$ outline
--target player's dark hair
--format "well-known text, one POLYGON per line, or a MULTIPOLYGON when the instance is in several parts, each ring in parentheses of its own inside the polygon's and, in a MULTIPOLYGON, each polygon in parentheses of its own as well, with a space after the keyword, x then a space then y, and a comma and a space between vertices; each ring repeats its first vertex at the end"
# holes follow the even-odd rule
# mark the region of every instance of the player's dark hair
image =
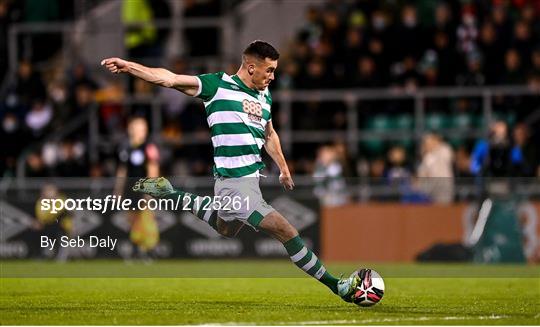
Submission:
POLYGON ((257 57, 259 59, 264 60, 268 58, 272 60, 276 60, 279 59, 279 53, 273 46, 266 42, 260 40, 256 40, 249 44, 249 46, 244 50, 243 55, 249 55, 257 57))

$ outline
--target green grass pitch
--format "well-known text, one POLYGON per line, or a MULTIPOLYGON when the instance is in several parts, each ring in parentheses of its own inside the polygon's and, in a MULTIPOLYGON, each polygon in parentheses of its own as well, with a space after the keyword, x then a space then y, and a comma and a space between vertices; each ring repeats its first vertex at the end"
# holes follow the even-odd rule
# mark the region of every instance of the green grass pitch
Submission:
MULTIPOLYGON (((540 272, 537 266, 404 265, 362 264, 378 270, 385 277, 386 291, 382 302, 370 308, 361 308, 342 301, 321 284, 310 278, 306 278, 290 263, 284 260, 252 261, 160 261, 149 265, 116 261, 86 261, 65 263, 18 261, 3 261, 0 266, 0 325, 107 325, 238 324, 287 325, 432 324, 458 325, 463 324, 540 324, 540 272)), ((331 272, 347 274, 356 269, 358 265, 336 264, 327 266, 331 272)))

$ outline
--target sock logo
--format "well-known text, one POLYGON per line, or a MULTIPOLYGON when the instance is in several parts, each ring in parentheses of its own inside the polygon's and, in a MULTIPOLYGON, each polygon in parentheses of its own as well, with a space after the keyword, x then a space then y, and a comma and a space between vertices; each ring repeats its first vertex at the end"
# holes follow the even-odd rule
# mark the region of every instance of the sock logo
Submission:
POLYGON ((316 279, 320 279, 326 271, 325 267, 323 266, 321 266, 318 271, 314 274, 314 276, 316 279))

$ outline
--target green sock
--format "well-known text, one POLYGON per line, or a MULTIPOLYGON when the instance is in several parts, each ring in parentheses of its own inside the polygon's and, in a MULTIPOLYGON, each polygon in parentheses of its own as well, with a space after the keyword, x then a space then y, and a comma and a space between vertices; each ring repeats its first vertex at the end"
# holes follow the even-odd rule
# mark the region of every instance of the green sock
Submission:
POLYGON ((337 284, 339 280, 326 271, 325 267, 313 252, 306 247, 304 242, 299 235, 283 243, 283 244, 294 264, 319 281, 324 284, 336 294, 337 294, 337 284))
POLYGON ((196 216, 200 219, 208 223, 213 229, 217 231, 217 211, 212 209, 210 202, 212 197, 203 197, 195 195, 191 193, 182 191, 174 188, 174 192, 162 198, 171 199, 175 202, 179 196, 182 202, 182 208, 188 208, 190 212, 196 216))

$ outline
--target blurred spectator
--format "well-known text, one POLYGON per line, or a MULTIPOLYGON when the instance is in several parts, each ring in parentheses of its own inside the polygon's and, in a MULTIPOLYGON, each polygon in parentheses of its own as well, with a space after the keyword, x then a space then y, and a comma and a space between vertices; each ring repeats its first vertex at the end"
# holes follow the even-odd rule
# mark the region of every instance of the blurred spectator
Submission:
POLYGON ((317 89, 324 88, 328 85, 327 82, 329 82, 329 77, 327 71, 327 67, 323 60, 319 58, 313 58, 308 62, 306 74, 300 77, 297 84, 299 88, 308 89, 317 89))
POLYGON ((406 56, 410 57, 414 60, 418 60, 425 46, 425 39, 424 32, 418 21, 416 7, 411 4, 406 4, 401 11, 401 18, 400 22, 393 33, 394 44, 395 48, 391 50, 394 56, 394 60, 403 60, 406 56))
POLYGON ((351 157, 347 149, 347 145, 344 141, 336 141, 333 145, 336 155, 337 160, 338 160, 343 168, 343 176, 347 178, 352 177, 356 177, 357 173, 356 172, 355 161, 351 157))
POLYGON ((438 58, 436 52, 432 50, 427 50, 424 55, 419 66, 420 73, 422 73, 421 79, 425 86, 435 86, 439 83, 438 62, 438 58))
POLYGON ((456 84, 460 86, 484 86, 486 79, 482 71, 482 60, 479 53, 475 51, 472 51, 467 54, 466 65, 466 71, 458 75, 456 79, 456 84))
POLYGON ((26 158, 26 176, 31 177, 46 177, 48 174, 43 159, 39 153, 37 152, 31 152, 26 158))
POLYGON ((355 70, 358 60, 366 51, 365 36, 363 32, 358 28, 349 28, 347 32, 344 48, 341 53, 342 55, 339 61, 341 61, 343 65, 345 70, 348 74, 350 79, 351 72, 355 70))
POLYGON ((530 139, 528 126, 522 123, 517 125, 516 125, 513 131, 513 146, 511 154, 513 167, 514 167, 512 176, 535 177, 540 171, 540 155, 538 145, 533 144, 530 139))
POLYGON ((53 117, 53 110, 51 105, 46 102, 42 100, 35 100, 33 104, 31 109, 26 116, 25 121, 26 125, 30 130, 32 135, 36 140, 41 138, 43 136, 53 117))
POLYGON ((370 162, 369 167, 369 172, 370 182, 380 183, 383 181, 385 172, 386 171, 385 160, 381 158, 377 158, 370 162))
POLYGON ((314 6, 309 6, 306 12, 305 17, 305 21, 304 25, 300 28, 299 37, 307 42, 308 45, 314 46, 318 42, 320 37, 322 33, 320 12, 318 8, 314 6))
POLYGON ((462 145, 457 148, 455 156, 456 160, 455 159, 456 165, 456 177, 461 179, 473 177, 471 170, 471 159, 470 154, 467 150, 465 146, 462 145))
POLYGON ((305 65, 311 56, 312 55, 310 46, 303 40, 299 39, 292 43, 293 48, 291 55, 292 59, 299 64, 303 72, 305 69, 305 65))
POLYGON ((98 84, 94 80, 88 73, 88 68, 83 63, 79 62, 80 63, 75 64, 72 69, 68 73, 68 90, 70 97, 74 97, 78 86, 83 85, 94 91, 98 89, 98 84))
POLYGON ((369 56, 358 57, 360 58, 357 61, 356 73, 353 75, 354 77, 350 83, 350 86, 362 87, 363 88, 377 87, 381 87, 385 84, 380 73, 378 72, 375 61, 369 56))
POLYGON ((435 134, 428 134, 424 136, 422 144, 422 159, 417 171, 418 183, 419 189, 430 196, 431 200, 436 203, 449 203, 453 201, 454 194, 453 151, 450 146, 443 141, 439 135, 435 134))
POLYGON ((504 47, 501 41, 498 37, 495 27, 491 22, 488 21, 483 24, 480 32, 479 47, 480 50, 483 55, 483 70, 486 80, 486 84, 493 85, 498 83, 501 70, 503 66, 503 61, 500 54, 504 52, 504 47))
POLYGON ((51 81, 48 85, 48 92, 54 111, 53 124, 52 129, 57 128, 61 126, 70 119, 70 115, 72 114, 70 104, 68 100, 68 92, 64 83, 59 81, 51 81))
POLYGON ((14 88, 15 97, 14 101, 15 105, 27 110, 35 100, 45 100, 46 94, 44 83, 39 73, 34 71, 32 63, 26 60, 22 60, 19 65, 16 78, 14 88))
POLYGON ((322 42, 331 42, 332 47, 337 50, 340 48, 340 40, 343 40, 343 36, 346 35, 345 30, 345 26, 343 23, 337 10, 331 6, 328 6, 326 10, 322 14, 322 26, 323 28, 321 38, 314 48, 315 49, 319 48, 322 42))
POLYGON ((125 36, 125 44, 129 58, 142 58, 152 56, 156 57, 160 55, 159 49, 154 46, 157 39, 157 34, 156 29, 153 23, 153 15, 152 8, 149 0, 131 0, 122 2, 122 21, 124 24, 126 29, 125 36))
POLYGON ((535 87, 536 90, 540 90, 540 46, 536 47, 538 48, 535 48, 531 55, 531 58, 532 68, 528 76, 528 78, 527 83, 531 86, 535 87))
POLYGON ((388 163, 387 170, 385 174, 387 178, 390 183, 398 182, 399 183, 403 182, 408 181, 411 176, 411 170, 407 161, 407 154, 405 150, 402 146, 393 146, 388 152, 387 157, 388 163))
POLYGON ((533 41, 529 25, 525 21, 521 20, 516 23, 514 27, 514 34, 513 39, 510 47, 516 49, 520 56, 523 60, 523 67, 530 67, 529 59, 531 58, 531 54, 533 47, 533 41))
POLYGON ((436 60, 438 76, 437 84, 443 86, 455 85, 455 77, 458 70, 458 66, 460 58, 451 42, 451 35, 444 32, 437 32, 434 36, 434 50, 436 54, 436 60))
POLYGON ((511 84, 523 84, 525 81, 525 76, 522 65, 522 61, 521 57, 519 53, 516 49, 508 49, 505 54, 505 64, 504 69, 501 76, 500 84, 506 85, 511 84))
POLYGON ((540 9, 540 7, 536 6, 532 3, 534 1, 528 1, 522 6, 521 6, 519 14, 519 18, 523 20, 527 23, 530 24, 534 23, 535 19, 537 15, 536 9, 540 9))
POLYGON ((512 22, 508 19, 508 15, 506 6, 502 4, 498 4, 493 6, 492 11, 492 20, 494 24, 499 38, 503 47, 508 47, 511 41, 512 35, 512 22))
POLYGON ((505 177, 510 176, 512 169, 511 145, 508 133, 508 127, 506 123, 502 121, 497 121, 491 125, 489 140, 479 140, 476 144, 471 155, 471 172, 476 175, 496 177, 505 177))
POLYGON ((466 55, 476 50, 477 46, 478 31, 477 24, 474 7, 471 5, 465 5, 462 10, 462 19, 461 24, 457 27, 458 45, 458 49, 466 55))
POLYGON ((385 48, 385 44, 381 39, 375 38, 371 38, 368 45, 368 51, 371 56, 375 62, 376 66, 380 68, 381 77, 386 80, 389 74, 388 66, 391 60, 390 58, 389 51, 385 48))
POLYGON ((536 10, 532 3, 527 3, 521 10, 520 14, 520 18, 530 27, 532 35, 536 36, 537 42, 540 35, 540 9, 537 1, 537 6, 536 10))
POLYGON ((313 174, 316 186, 314 192, 324 206, 337 206, 342 205, 348 202, 348 197, 345 179, 343 175, 343 167, 338 157, 338 154, 335 147, 327 145, 318 148, 315 166, 315 170, 313 174))
POLYGON ((59 146, 57 156, 58 164, 57 162, 56 172, 58 176, 73 177, 81 177, 88 176, 89 174, 88 160, 86 156, 86 150, 85 145, 79 141, 65 140, 59 146))
POLYGON ((390 25, 389 18, 387 14, 382 10, 378 9, 373 12, 371 16, 371 23, 370 36, 378 38, 386 43, 388 36, 389 31, 388 29, 390 25))
POLYGON ((20 145, 25 145, 29 142, 27 134, 23 131, 23 127, 17 115, 11 112, 9 112, 4 115, 0 132, 0 138, 3 142, 2 149, 0 153, 0 176, 6 177, 15 175, 16 164, 16 160, 22 150, 20 145))
POLYGON ((445 35, 449 37, 448 42, 450 47, 454 48, 456 43, 456 25, 453 19, 452 12, 450 6, 445 2, 439 2, 436 7, 434 12, 435 18, 434 26, 430 34, 433 35, 440 33, 445 35))
POLYGON ((383 79, 387 78, 388 71, 383 68, 388 66, 391 61, 391 47, 385 47, 385 44, 389 44, 392 34, 390 22, 387 13, 381 10, 375 10, 372 15, 372 23, 371 28, 369 31, 369 38, 367 43, 368 51, 375 62, 383 79))
POLYGON ((399 63, 394 66, 395 82, 398 86, 402 87, 408 91, 413 91, 417 89, 422 83, 422 77, 417 69, 415 57, 411 56, 406 56, 403 60, 403 62, 399 63))
POLYGON ((405 203, 424 203, 432 201, 428 196, 414 185, 412 170, 407 159, 407 153, 402 146, 393 146, 388 152, 387 156, 388 164, 386 174, 386 184, 394 188, 394 191, 400 194, 399 198, 388 197, 391 200, 399 200, 405 203))
POLYGON ((85 83, 81 83, 76 86, 74 96, 75 101, 73 105, 75 115, 79 115, 80 113, 84 113, 89 107, 91 105, 95 102, 95 95, 94 90, 91 84, 85 83))
POLYGON ((292 89, 297 88, 296 82, 298 81, 299 70, 299 66, 296 62, 292 61, 286 61, 282 67, 280 76, 277 82, 279 86, 279 88, 284 89, 292 89))

